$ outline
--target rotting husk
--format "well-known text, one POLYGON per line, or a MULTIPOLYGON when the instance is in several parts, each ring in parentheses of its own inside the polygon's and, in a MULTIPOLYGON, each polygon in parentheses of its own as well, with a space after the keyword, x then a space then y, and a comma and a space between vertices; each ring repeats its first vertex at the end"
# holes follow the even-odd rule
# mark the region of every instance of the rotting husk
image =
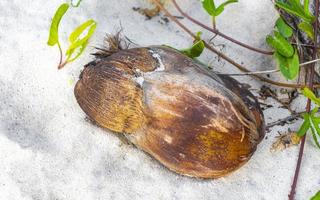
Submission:
MULTIPOLYGON (((117 133, 125 135, 129 141, 152 156, 171 170, 184 175, 206 178, 215 178, 223 176, 237 169, 247 162, 253 154, 264 135, 265 129, 264 119, 257 100, 248 90, 235 80, 227 76, 215 74, 174 49, 161 46, 153 46, 128 49, 119 48, 118 50, 110 48, 107 50, 99 49, 96 60, 88 64, 82 72, 80 78, 75 87, 75 96, 80 106, 89 117, 100 126, 117 133)), ((121 46, 118 41, 109 39, 109 46, 121 46)))

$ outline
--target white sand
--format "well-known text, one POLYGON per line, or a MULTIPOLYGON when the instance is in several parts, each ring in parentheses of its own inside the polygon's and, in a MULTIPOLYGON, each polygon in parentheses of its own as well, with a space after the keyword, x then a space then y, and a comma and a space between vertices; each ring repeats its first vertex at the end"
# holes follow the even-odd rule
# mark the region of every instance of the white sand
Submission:
MULTIPOLYGON (((141 151, 131 146, 123 144, 117 137, 87 122, 73 95, 73 87, 83 65, 93 58, 88 55, 94 50, 90 47, 81 58, 61 71, 55 70, 59 56, 57 48, 51 48, 46 45, 50 20, 55 10, 62 1, 58 0, 43 1, 39 0, 0 0, 0 162, 0 200, 29 199, 72 200, 143 199, 147 200, 158 199, 226 199, 230 200, 249 199, 264 199, 269 200, 286 199, 289 191, 297 157, 298 147, 294 147, 279 153, 271 154, 269 149, 279 131, 286 131, 289 126, 274 128, 261 143, 252 159, 244 167, 227 177, 216 180, 197 180, 172 173, 141 151)), ((98 29, 91 42, 92 46, 100 45, 104 34, 114 32, 121 22, 125 34, 135 42, 141 45, 167 44, 180 48, 190 46, 191 39, 172 23, 166 25, 158 22, 163 22, 159 16, 145 22, 145 17, 133 11, 132 7, 147 6, 142 0, 84 0, 81 8, 70 11, 63 20, 61 30, 65 40, 68 33, 77 25, 89 18, 95 19, 98 23, 98 29)), ((226 13, 218 18, 218 28, 228 34, 257 47, 266 48, 264 38, 270 31, 276 18, 273 8, 269 0, 240 0, 239 4, 228 7, 226 13)), ((296 199, 309 199, 320 187, 320 151, 313 145, 312 140, 308 137, 296 199)), ((225 52, 239 62, 243 62, 255 69, 270 69, 274 66, 272 59, 226 43, 225 52)), ((197 0, 180 0, 187 12, 201 20, 209 23, 197 0)), ((219 61, 216 56, 206 52, 202 57, 202 61, 212 63, 218 71, 229 73, 238 71, 227 63, 219 61)), ((289 115, 288 111, 278 108, 278 104, 267 100, 276 106, 265 111, 266 122, 270 122, 289 115)), ((247 77, 240 77, 241 81, 252 84, 256 89, 260 84, 247 77)), ((299 109, 303 109, 305 102, 298 99, 295 104, 299 109)), ((290 126, 294 131, 299 126, 299 122, 290 126)), ((218 39, 215 44, 221 44, 225 40, 218 39)), ((193 31, 202 30, 193 25, 193 31)), ((211 35, 204 33, 206 39, 211 35)))

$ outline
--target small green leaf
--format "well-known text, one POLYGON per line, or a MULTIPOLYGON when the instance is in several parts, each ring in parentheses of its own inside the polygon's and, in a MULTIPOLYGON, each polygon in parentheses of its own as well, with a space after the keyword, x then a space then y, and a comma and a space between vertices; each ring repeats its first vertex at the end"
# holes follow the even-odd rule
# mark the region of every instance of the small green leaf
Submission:
POLYGON ((215 11, 216 9, 215 5, 214 0, 203 0, 202 3, 203 8, 206 10, 209 15, 214 16, 215 11))
POLYGON ((202 4, 203 8, 207 11, 208 14, 214 17, 218 16, 219 15, 223 12, 225 7, 230 4, 235 3, 239 2, 237 1, 239 0, 228 0, 223 3, 217 7, 215 5, 214 0, 202 0, 202 4))
POLYGON ((304 117, 304 119, 303 123, 300 128, 297 132, 297 135, 300 137, 304 136, 306 134, 310 127, 309 114, 306 114, 302 117, 304 117))
POLYGON ((317 138, 316 133, 316 131, 312 124, 311 125, 311 130, 312 136, 317 147, 320 149, 320 145, 317 138))
POLYGON ((59 45, 59 34, 58 36, 59 29, 59 25, 62 18, 67 11, 69 7, 70 6, 66 3, 64 3, 58 8, 52 20, 51 26, 50 29, 49 38, 47 43, 49 46, 53 46, 57 44, 59 45))
POLYGON ((93 20, 88 20, 88 21, 82 24, 78 27, 70 34, 69 39, 70 43, 71 43, 66 53, 68 62, 71 62, 78 58, 83 52, 87 45, 89 40, 93 34, 95 30, 97 25, 95 21, 93 20), (84 31, 88 29, 88 31, 86 35, 81 38, 81 36, 84 32, 84 31), (73 54, 76 54, 74 57, 73 54))
POLYGON ((320 137, 320 131, 319 124, 316 122, 320 120, 315 120, 318 118, 314 116, 316 114, 314 113, 318 111, 318 108, 315 108, 312 112, 310 116, 309 114, 309 119, 311 130, 312 136, 317 147, 320 149, 320 145, 317 137, 318 134, 320 137))
POLYGON ((294 54, 291 58, 287 58, 283 56, 277 52, 274 54, 276 58, 281 72, 284 77, 290 80, 292 80, 296 78, 299 72, 300 67, 299 64, 299 59, 297 51, 296 50, 294 54))
POLYGON ((239 1, 237 0, 228 0, 226 1, 220 5, 216 8, 215 16, 217 16, 221 14, 224 10, 225 6, 226 6, 233 3, 237 3, 239 1))
POLYGON ((311 38, 313 41, 314 39, 314 35, 313 26, 309 23, 305 22, 301 22, 300 24, 299 22, 298 28, 306 33, 310 39, 311 38))
POLYGON ((196 37, 193 45, 189 48, 180 50, 180 52, 189 57, 193 59, 200 56, 202 53, 205 47, 205 45, 202 39, 201 38, 202 32, 197 32, 196 35, 196 37))
POLYGON ((319 191, 309 200, 320 200, 320 191, 319 191))
POLYGON ((313 124, 312 124, 317 134, 320 136, 320 131, 319 124, 316 122, 320 121, 315 117, 311 116, 311 120, 313 124))
POLYGON ((320 98, 315 97, 317 96, 308 88, 306 87, 304 88, 303 88, 302 92, 304 96, 305 96, 318 105, 320 105, 320 98))
POLYGON ((292 28, 286 24, 286 22, 281 18, 283 17, 279 17, 277 21, 276 22, 276 26, 279 31, 283 37, 284 36, 286 38, 288 38, 292 36, 293 32, 292 28))
POLYGON ((202 53, 205 47, 204 42, 201 40, 200 40, 196 42, 192 45, 192 47, 188 49, 181 50, 182 53, 191 58, 195 58, 200 56, 202 53))
POLYGON ((275 36, 273 37, 269 35, 267 36, 266 41, 268 44, 270 46, 277 51, 277 52, 285 57, 292 57, 294 53, 294 49, 292 45, 278 32, 276 31, 274 31, 275 36))
POLYGON ((78 38, 79 40, 79 36, 90 26, 96 23, 95 21, 91 19, 92 20, 89 20, 79 26, 71 33, 69 37, 69 41, 72 43, 76 41, 78 38))
POLYGON ((79 46, 72 50, 72 52, 71 50, 69 54, 67 54, 67 62, 72 62, 78 58, 84 51, 88 44, 88 40, 86 41, 79 46), (72 55, 75 53, 73 52, 76 52, 76 54, 73 58, 72 55))

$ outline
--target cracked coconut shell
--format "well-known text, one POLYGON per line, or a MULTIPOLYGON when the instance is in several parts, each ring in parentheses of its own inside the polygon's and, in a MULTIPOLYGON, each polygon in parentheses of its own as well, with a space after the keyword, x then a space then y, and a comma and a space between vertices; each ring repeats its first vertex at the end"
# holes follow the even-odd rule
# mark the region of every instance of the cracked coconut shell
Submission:
POLYGON ((80 78, 75 87, 75 96, 81 108, 99 126, 126 136, 136 146, 149 154, 169 169, 177 173, 193 177, 214 178, 223 176, 237 169, 247 162, 256 150, 258 144, 264 136, 264 119, 258 103, 254 96, 236 80, 227 76, 216 74, 177 51, 167 47, 157 46, 121 50, 107 57, 95 60, 87 65, 81 73, 80 78))

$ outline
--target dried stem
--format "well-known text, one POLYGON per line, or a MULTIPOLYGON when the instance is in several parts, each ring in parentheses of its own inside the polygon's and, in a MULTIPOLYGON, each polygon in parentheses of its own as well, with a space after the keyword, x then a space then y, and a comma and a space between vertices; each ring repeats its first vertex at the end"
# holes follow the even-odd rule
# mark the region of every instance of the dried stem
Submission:
POLYGON ((259 71, 250 72, 244 73, 232 73, 234 74, 218 73, 222 75, 235 76, 244 76, 251 75, 264 74, 268 74, 275 73, 281 71, 278 69, 272 69, 274 70, 259 71))
MULTIPOLYGON (((261 50, 243 43, 237 40, 226 35, 215 28, 216 27, 214 24, 214 28, 211 28, 193 18, 183 11, 177 3, 176 0, 171 0, 176 8, 180 13, 182 15, 194 23, 209 31, 218 35, 232 42, 248 49, 259 53, 269 55, 273 55, 274 52, 270 51, 261 50)), ((215 25, 215 22, 214 23, 215 25)))
MULTIPOLYGON (((306 135, 304 135, 302 139, 300 148, 296 167, 294 177, 289 196, 289 200, 294 200, 296 189, 297 184, 301 166, 304 149, 306 137, 306 135)), ((314 61, 317 57, 318 36, 318 27, 319 21, 318 23, 319 15, 319 0, 315 0, 315 15, 316 19, 313 25, 314 33, 314 43, 313 54, 312 58, 314 61)), ((314 66, 315 68, 315 63, 310 64, 312 65, 310 69, 308 69, 308 75, 309 75, 307 80, 308 82, 308 88, 312 90, 314 90, 313 79, 314 79, 315 71, 314 66)), ((306 112, 310 112, 311 110, 311 101, 312 100, 308 99, 306 108, 306 112)))
POLYGON ((269 123, 268 125, 267 123, 266 129, 268 129, 275 126, 280 125, 282 125, 290 121, 295 120, 302 117, 300 116, 304 113, 306 112, 298 112, 300 113, 295 113, 285 118, 277 120, 277 121, 269 123))

